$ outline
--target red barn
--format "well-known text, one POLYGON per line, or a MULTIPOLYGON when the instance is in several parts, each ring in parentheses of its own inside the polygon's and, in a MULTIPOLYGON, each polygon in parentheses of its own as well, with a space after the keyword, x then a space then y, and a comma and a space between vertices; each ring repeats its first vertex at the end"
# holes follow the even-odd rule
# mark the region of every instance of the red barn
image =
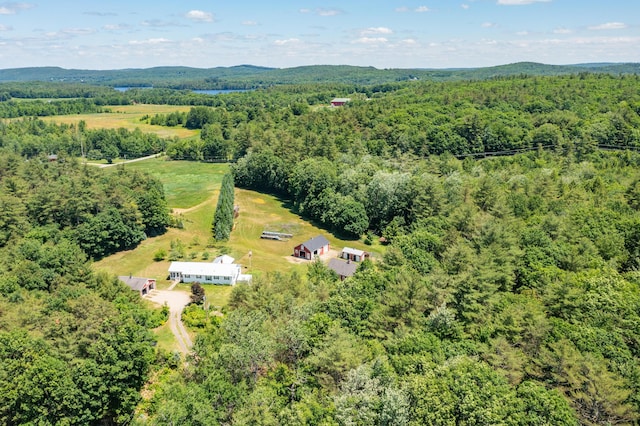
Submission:
POLYGON ((346 103, 350 101, 350 98, 336 98, 331 101, 331 106, 334 107, 344 106, 346 103))
POLYGON ((310 260, 317 256, 320 256, 329 252, 330 246, 329 242, 323 235, 319 235, 299 245, 294 247, 294 257, 302 258, 310 260))

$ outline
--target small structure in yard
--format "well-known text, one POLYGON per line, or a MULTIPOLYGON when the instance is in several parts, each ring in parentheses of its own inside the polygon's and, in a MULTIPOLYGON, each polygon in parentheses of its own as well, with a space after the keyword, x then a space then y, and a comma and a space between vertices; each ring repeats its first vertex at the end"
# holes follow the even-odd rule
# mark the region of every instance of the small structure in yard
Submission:
POLYGON ((344 247, 340 255, 341 258, 352 261, 359 262, 364 260, 370 257, 370 253, 361 250, 348 247, 344 247))
POLYGON ((294 247, 294 257, 310 260, 318 256, 320 256, 329 252, 330 246, 329 241, 324 236, 320 235, 294 247))
POLYGON ((131 288, 131 290, 136 291, 142 296, 147 295, 152 290, 156 288, 156 280, 148 278, 136 277, 130 276, 119 276, 118 279, 125 284, 131 288))
POLYGON ((286 241, 294 236, 293 235, 293 234, 277 232, 269 231, 263 231, 260 238, 263 239, 267 239, 281 241, 286 241))
POLYGON ((234 207, 233 214, 234 218, 238 218, 240 210, 240 206, 239 205, 235 205, 234 207))
POLYGON ((344 280, 345 278, 353 276, 357 269, 358 264, 352 262, 348 260, 346 261, 339 259, 334 258, 329 260, 328 267, 329 268, 338 274, 341 280, 344 280))
POLYGON ((233 257, 226 255, 222 255, 215 258, 212 263, 221 264, 233 264, 235 260, 233 257))
POLYGON ((334 98, 331 102, 331 106, 334 107, 338 107, 343 106, 352 99, 348 98, 334 98))
POLYGON ((242 266, 234 263, 194 262, 183 262, 175 261, 170 264, 169 271, 170 279, 180 281, 186 283, 198 282, 203 284, 235 285, 238 281, 251 282, 252 276, 248 274, 241 274, 242 266))

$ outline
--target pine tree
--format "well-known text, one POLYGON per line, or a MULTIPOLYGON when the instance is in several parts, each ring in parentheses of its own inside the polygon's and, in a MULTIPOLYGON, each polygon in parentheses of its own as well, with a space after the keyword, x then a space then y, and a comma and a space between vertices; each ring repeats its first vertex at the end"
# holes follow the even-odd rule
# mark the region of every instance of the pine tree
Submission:
POLYGON ((220 241, 224 241, 228 240, 232 229, 234 216, 234 183, 232 174, 228 173, 224 175, 221 186, 220 194, 218 200, 213 223, 212 230, 215 240, 220 241))

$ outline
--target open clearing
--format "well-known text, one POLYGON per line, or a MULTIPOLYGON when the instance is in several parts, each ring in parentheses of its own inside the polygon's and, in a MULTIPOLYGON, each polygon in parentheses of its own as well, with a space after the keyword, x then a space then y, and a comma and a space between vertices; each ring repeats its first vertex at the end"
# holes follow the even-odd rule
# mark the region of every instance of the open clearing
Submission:
POLYGON ((151 125, 145 122, 139 120, 146 115, 151 117, 157 114, 168 114, 175 111, 186 112, 190 110, 191 106, 135 104, 137 105, 113 106, 104 106, 112 112, 89 114, 63 115, 57 116, 41 117, 42 120, 56 123, 75 124, 81 121, 85 121, 88 129, 98 129, 102 128, 113 129, 124 128, 131 131, 137 128, 146 133, 153 133, 163 137, 169 137, 188 138, 198 135, 198 131, 187 129, 181 126, 169 127, 155 125, 151 125))
MULTIPOLYGON (((235 203, 241 208, 229 241, 225 243, 211 243, 211 226, 222 177, 228 170, 228 165, 152 159, 129 164, 124 166, 148 171, 163 182, 169 206, 179 212, 184 225, 183 229, 171 228, 163 235, 145 240, 134 250, 120 252, 94 263, 94 268, 118 275, 131 275, 156 278, 159 290, 169 288, 168 272, 169 260, 153 261, 154 254, 161 249, 169 253, 172 241, 180 241, 185 249, 185 261, 211 261, 216 256, 225 253, 235 258, 237 263, 243 265, 243 272, 256 276, 277 271, 285 273, 296 270, 304 274, 309 261, 292 261, 293 247, 321 233, 329 239, 332 248, 339 251, 345 246, 366 250, 379 257, 383 249, 377 242, 372 246, 365 245, 362 240, 350 241, 341 240, 325 230, 303 219, 291 210, 287 201, 271 195, 235 188, 235 203), (291 233, 295 236, 289 241, 264 240, 259 237, 265 230, 291 233)), ((232 290, 231 286, 203 286, 211 306, 217 309, 226 306, 232 290)), ((173 347, 169 335, 164 328, 158 331, 164 347, 173 347)), ((179 284, 176 289, 189 293, 191 287, 187 284, 179 284)), ((179 349, 174 341, 173 348, 179 349)))

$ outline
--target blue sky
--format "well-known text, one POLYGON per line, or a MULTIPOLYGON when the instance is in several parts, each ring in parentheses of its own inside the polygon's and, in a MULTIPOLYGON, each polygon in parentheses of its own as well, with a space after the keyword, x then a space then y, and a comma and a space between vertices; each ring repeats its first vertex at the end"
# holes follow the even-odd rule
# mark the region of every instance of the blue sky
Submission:
POLYGON ((437 68, 489 66, 525 61, 559 64, 594 62, 640 62, 640 0, 581 1, 575 0, 342 0, 333 2, 305 0, 208 1, 114 0, 7 2, 0 1, 0 68, 35 66, 60 66, 65 68, 100 69, 143 68, 166 65, 181 65, 203 68, 249 64, 281 68, 317 64, 342 64, 388 68, 437 68))

